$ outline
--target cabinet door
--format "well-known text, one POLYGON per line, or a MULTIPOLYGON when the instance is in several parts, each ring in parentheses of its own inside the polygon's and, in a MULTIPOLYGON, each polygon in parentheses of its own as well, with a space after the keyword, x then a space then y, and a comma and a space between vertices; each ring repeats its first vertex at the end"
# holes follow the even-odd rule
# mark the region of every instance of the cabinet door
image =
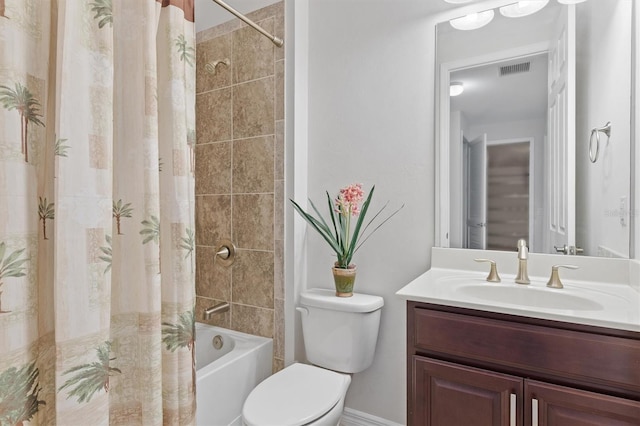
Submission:
POLYGON ((523 379, 517 377, 418 356, 413 356, 413 411, 409 420, 411 425, 444 426, 521 426, 523 415, 522 405, 523 397, 523 379))
POLYGON ((525 380, 525 424, 535 426, 599 426, 603 425, 612 426, 640 426, 640 402, 636 401, 539 382, 530 380, 525 380))

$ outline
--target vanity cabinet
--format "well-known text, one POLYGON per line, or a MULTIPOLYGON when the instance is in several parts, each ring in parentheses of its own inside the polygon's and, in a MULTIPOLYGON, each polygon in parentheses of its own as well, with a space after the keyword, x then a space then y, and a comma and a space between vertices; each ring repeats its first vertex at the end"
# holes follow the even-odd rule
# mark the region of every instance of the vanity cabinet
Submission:
POLYGON ((528 425, 640 425, 640 333, 437 305, 407 302, 408 425, 450 426, 528 425))

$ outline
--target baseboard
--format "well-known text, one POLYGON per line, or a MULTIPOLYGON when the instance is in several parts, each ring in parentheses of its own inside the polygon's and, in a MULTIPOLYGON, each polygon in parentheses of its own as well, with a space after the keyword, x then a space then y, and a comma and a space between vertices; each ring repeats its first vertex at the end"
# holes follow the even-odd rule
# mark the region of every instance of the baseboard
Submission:
POLYGON ((345 408, 340 422, 340 426, 402 426, 401 424, 393 422, 389 420, 375 416, 349 408, 345 408))

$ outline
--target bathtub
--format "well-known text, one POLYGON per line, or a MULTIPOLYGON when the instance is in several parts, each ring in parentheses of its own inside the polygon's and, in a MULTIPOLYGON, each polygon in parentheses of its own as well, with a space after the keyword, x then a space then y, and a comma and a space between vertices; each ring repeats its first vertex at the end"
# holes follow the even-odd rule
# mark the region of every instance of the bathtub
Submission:
POLYGON ((242 425, 241 416, 243 403, 253 388, 272 373, 272 339, 255 336, 201 323, 196 323, 196 389, 197 395, 196 426, 213 426, 242 425), (214 348, 214 344, 223 343, 219 349, 214 348))

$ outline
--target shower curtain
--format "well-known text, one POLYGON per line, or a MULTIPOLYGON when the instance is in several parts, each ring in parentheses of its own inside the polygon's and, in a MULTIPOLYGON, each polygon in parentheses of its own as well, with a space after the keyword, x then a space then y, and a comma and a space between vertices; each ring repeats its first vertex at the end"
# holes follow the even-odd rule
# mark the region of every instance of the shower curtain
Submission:
POLYGON ((0 425, 78 425, 193 424, 195 411, 194 317, 194 193, 195 93, 193 0, 0 0, 0 425))

